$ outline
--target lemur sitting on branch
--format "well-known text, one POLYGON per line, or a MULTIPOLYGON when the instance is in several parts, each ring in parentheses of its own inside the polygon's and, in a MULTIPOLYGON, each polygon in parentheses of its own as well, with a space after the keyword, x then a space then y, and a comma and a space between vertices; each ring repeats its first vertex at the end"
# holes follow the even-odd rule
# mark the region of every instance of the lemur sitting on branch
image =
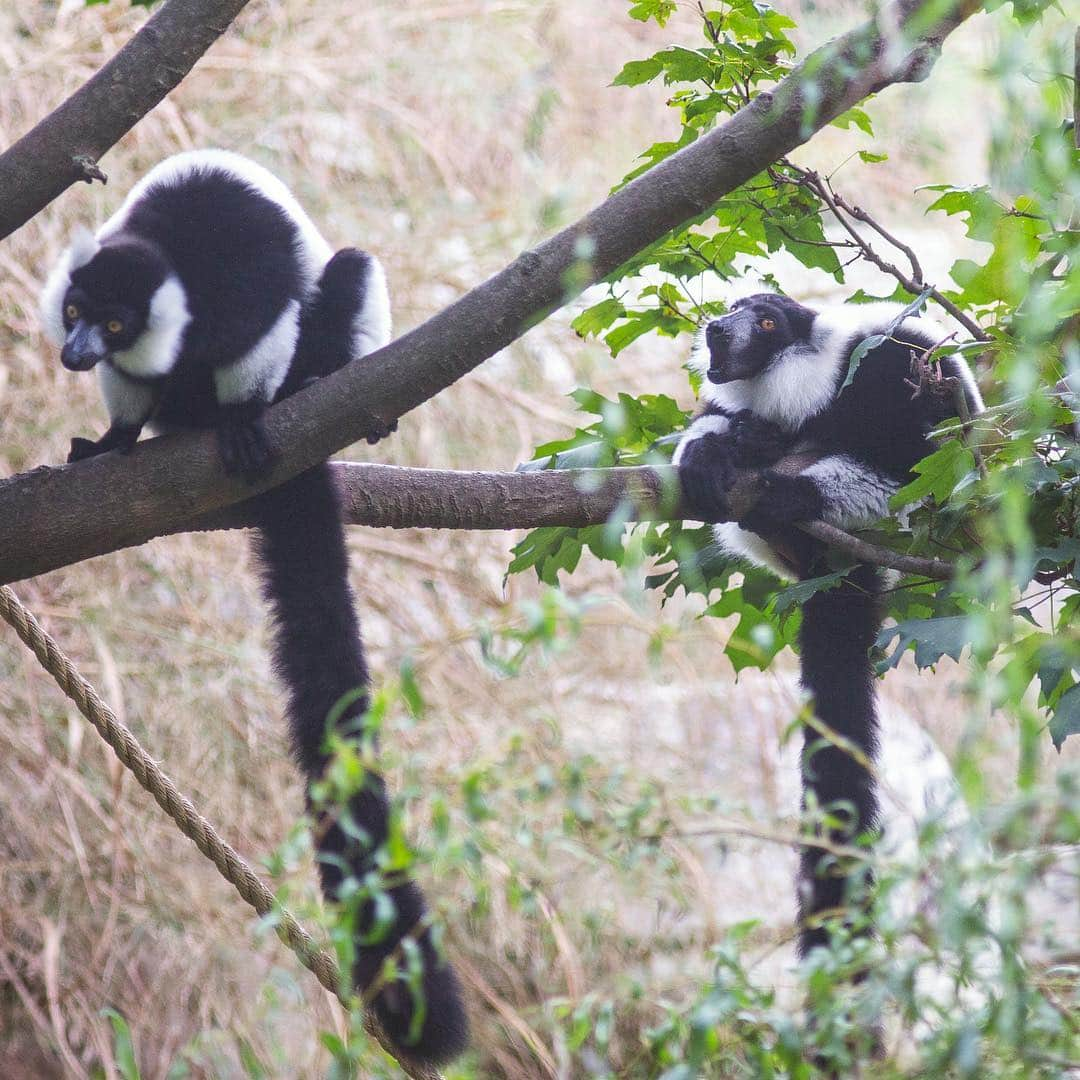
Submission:
MULTIPOLYGON (((810 578, 826 572, 823 547, 797 528, 798 521, 820 520, 845 528, 865 527, 889 513, 889 498, 911 478, 911 468, 934 448, 928 433, 957 411, 950 395, 911 385, 912 360, 941 343, 942 334, 928 321, 910 316, 897 323, 902 305, 845 306, 817 312, 781 295, 755 294, 735 302, 727 315, 710 321, 699 336, 690 362, 706 377, 701 394, 704 406, 679 443, 674 459, 684 491, 696 517, 723 522, 735 468, 763 468, 763 493, 747 519, 713 526, 721 549, 789 578, 810 578), (851 354, 863 340, 882 333, 887 339, 864 355, 851 382, 845 388, 851 354)), ((804 604, 800 635, 802 678, 817 719, 849 745, 836 746, 809 725, 804 728, 803 778, 804 806, 812 804, 847 822, 847 829, 830 830, 829 840, 845 843, 875 827, 878 802, 871 770, 877 743, 873 674, 868 654, 881 626, 881 571, 858 565, 836 589, 818 592, 804 604)), ((850 885, 827 852, 809 847, 803 850, 798 891, 801 955, 829 939, 822 918, 843 908, 850 885)), ((982 400, 966 361, 954 354, 940 360, 941 374, 959 381, 970 415, 982 411, 982 400)))
MULTIPOLYGON (((224 469, 253 478, 263 474, 276 456, 263 429, 262 414, 270 403, 388 343, 391 311, 382 267, 371 255, 349 248, 331 257, 331 249, 283 183, 252 161, 223 151, 199 151, 171 157, 147 174, 95 236, 79 236, 54 268, 42 296, 43 318, 69 370, 97 368, 112 426, 97 442, 73 438, 69 462, 133 446, 146 422, 162 428, 216 428, 224 469)), ((308 785, 322 777, 328 763, 327 736, 359 739, 369 680, 348 578, 347 552, 336 490, 325 463, 254 500, 263 591, 273 614, 275 666, 286 687, 293 748, 308 785)), ((369 770, 362 787, 341 810, 319 811, 316 843, 324 892, 334 899, 345 886, 367 892, 356 925, 354 984, 366 994, 385 1031, 408 1058, 439 1063, 459 1054, 467 1041, 467 1022, 456 977, 434 942, 423 896, 414 883, 398 874, 384 886, 378 882, 378 854, 388 836, 390 812, 382 777, 369 770), (396 976, 383 970, 389 958, 400 962, 396 976)), ((376 422, 370 442, 392 429, 376 422)))

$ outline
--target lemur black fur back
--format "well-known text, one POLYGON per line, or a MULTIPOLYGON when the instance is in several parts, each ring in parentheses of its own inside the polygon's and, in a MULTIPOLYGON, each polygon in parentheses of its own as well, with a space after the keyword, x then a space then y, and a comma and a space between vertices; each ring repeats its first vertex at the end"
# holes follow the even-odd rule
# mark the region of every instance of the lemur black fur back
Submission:
MULTIPOLYGON (((903 309, 898 305, 870 305, 817 312, 779 295, 759 294, 734 303, 728 315, 710 322, 699 338, 691 361, 706 378, 702 391, 704 405, 677 448, 675 458, 684 492, 697 517, 714 521, 715 540, 727 553, 769 568, 783 577, 811 578, 827 571, 823 548, 795 526, 797 522, 818 519, 846 528, 865 527, 888 513, 888 499, 910 478, 913 465, 933 449, 928 432, 954 412, 951 391, 929 386, 914 394, 910 385, 912 356, 936 345, 945 336, 924 319, 904 318, 884 343, 865 355, 850 386, 843 388, 850 355, 863 339, 887 331, 903 309), (737 467, 763 468, 764 494, 743 523, 724 522, 727 492, 737 467)), ((830 841, 845 843, 877 826, 878 801, 870 765, 875 759, 878 741, 873 672, 868 654, 881 626, 883 573, 866 565, 852 569, 837 588, 816 593, 803 607, 800 640, 803 685, 810 696, 815 718, 837 741, 807 725, 804 730, 803 801, 845 822, 845 827, 826 830, 830 841)), ((829 852, 808 847, 802 856, 799 881, 800 953, 829 940, 824 918, 845 908, 851 884, 829 852)), ((963 358, 952 355, 941 360, 942 374, 960 380, 971 414, 983 409, 977 388, 963 358)))
MULTIPOLYGON (((216 427, 226 470, 259 476, 274 458, 260 419, 266 406, 389 341, 389 304, 380 264, 366 253, 347 248, 331 258, 329 247, 283 184, 251 161, 220 151, 201 151, 169 159, 147 174, 96 236, 78 238, 49 277, 42 300, 44 320, 63 350, 63 363, 75 371, 97 366, 112 425, 102 440, 73 439, 70 461, 134 445, 142 427, 216 427)), ((350 586, 345 536, 331 468, 324 463, 253 500, 262 591, 273 616, 273 657, 285 687, 292 746, 308 788, 326 772, 328 718, 347 700, 336 721, 338 734, 351 738, 367 707, 369 678, 350 586)), ((326 896, 336 898, 346 877, 391 897, 395 910, 388 923, 372 898, 359 909, 353 978, 403 1056, 433 1064, 457 1055, 467 1042, 467 1021, 456 976, 434 945, 422 892, 408 879, 378 884, 377 852, 388 837, 389 808, 383 778, 370 772, 345 811, 365 839, 320 807, 316 830, 320 875, 326 896), (418 988, 404 976, 383 981, 383 961, 399 954, 406 936, 416 941, 424 967, 418 988)), ((369 442, 391 429, 375 421, 369 442)))

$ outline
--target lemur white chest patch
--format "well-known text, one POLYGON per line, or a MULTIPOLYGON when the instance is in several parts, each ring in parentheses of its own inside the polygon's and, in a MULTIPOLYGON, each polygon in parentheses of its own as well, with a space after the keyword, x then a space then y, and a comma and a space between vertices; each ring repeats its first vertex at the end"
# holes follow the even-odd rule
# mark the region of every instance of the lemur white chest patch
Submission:
POLYGON ((791 431, 796 430, 827 407, 836 396, 838 361, 835 353, 817 351, 815 346, 798 344, 790 347, 776 357, 767 370, 752 379, 734 381, 718 385, 706 382, 702 384, 701 398, 707 402, 733 412, 746 409, 791 431))

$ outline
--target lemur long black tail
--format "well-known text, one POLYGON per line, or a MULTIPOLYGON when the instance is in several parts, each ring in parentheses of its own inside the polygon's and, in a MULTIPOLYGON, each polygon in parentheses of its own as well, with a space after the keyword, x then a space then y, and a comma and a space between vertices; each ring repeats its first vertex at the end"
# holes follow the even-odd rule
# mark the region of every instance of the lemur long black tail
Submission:
MULTIPOLYGON (((846 827, 827 831, 827 840, 845 845, 877 824, 878 804, 874 778, 857 756, 873 762, 877 751, 877 723, 874 678, 868 654, 882 622, 879 573, 869 567, 857 567, 838 588, 816 593, 804 606, 800 637, 803 686, 812 695, 814 715, 852 748, 832 745, 808 725, 804 730, 803 778, 804 806, 811 794, 817 805, 844 822, 846 827)), ((838 867, 835 856, 818 848, 804 848, 799 875, 800 953, 805 956, 814 946, 828 942, 828 933, 819 923, 821 915, 846 906, 852 880, 838 867)))
MULTIPOLYGON (((359 737, 356 728, 367 707, 368 674, 348 574, 348 557, 338 498, 329 466, 324 463, 256 499, 257 545, 264 596, 273 612, 273 663, 289 694, 287 710, 293 748, 307 785, 322 778, 328 762, 325 746, 329 717, 337 706, 336 731, 359 737), (341 711, 339 706, 352 695, 351 705, 341 711)), ((385 1031, 408 1058, 431 1063, 447 1061, 465 1048, 468 1026, 456 975, 432 942, 423 895, 412 881, 398 879, 381 886, 393 901, 394 913, 389 920, 373 899, 362 903, 358 917, 354 984, 369 1000, 385 1031), (383 961, 393 955, 401 971, 409 970, 405 939, 415 942, 424 966, 419 986, 406 979, 383 981, 383 961)), ((383 778, 369 771, 363 788, 344 809, 351 821, 348 831, 338 824, 339 812, 316 808, 316 845, 324 894, 335 899, 348 877, 366 887, 378 880, 376 855, 388 836, 389 810, 383 778)), ((336 326, 331 305, 320 325, 321 364, 336 354, 341 364, 348 359, 347 339, 352 332, 346 317, 336 326)), ((337 255, 324 272, 323 285, 363 270, 363 253, 350 252, 337 255)))
MULTIPOLYGON (((329 467, 324 464, 268 493, 259 500, 256 550, 260 560, 263 591, 274 615, 273 658, 288 695, 287 710, 294 752, 308 785, 322 777, 329 760, 324 748, 329 714, 339 703, 358 690, 365 692, 341 713, 338 730, 349 731, 366 710, 368 675, 347 575, 347 556, 337 497, 329 467)), ((455 974, 435 947, 425 922, 426 906, 420 889, 409 880, 387 889, 396 910, 391 923, 379 935, 373 901, 362 905, 358 922, 354 985, 364 991, 380 976, 384 959, 398 951, 407 935, 418 944, 425 972, 416 996, 404 980, 385 985, 373 998, 373 1007, 387 1033, 410 1057, 431 1062, 445 1061, 464 1049, 467 1023, 455 974)), ((363 883, 376 869, 375 854, 387 839, 389 810, 383 779, 369 772, 364 789, 350 800, 347 813, 368 839, 351 836, 336 823, 334 810, 320 814, 316 824, 317 851, 324 894, 334 899, 347 876, 363 883)))

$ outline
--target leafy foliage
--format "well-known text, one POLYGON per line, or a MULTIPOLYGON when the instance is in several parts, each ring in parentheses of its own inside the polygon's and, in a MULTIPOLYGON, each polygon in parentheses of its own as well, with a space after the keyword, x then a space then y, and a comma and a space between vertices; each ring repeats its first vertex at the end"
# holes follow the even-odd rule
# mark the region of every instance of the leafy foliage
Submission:
MULTIPOLYGON (((994 164, 1012 182, 1000 186, 927 185, 934 197, 926 212, 960 217, 969 237, 989 247, 984 260, 956 259, 941 295, 980 326, 990 341, 958 344, 974 357, 1001 402, 970 431, 957 422, 943 426, 940 446, 915 468, 915 478, 893 499, 895 509, 910 509, 903 519, 884 522, 866 538, 908 554, 954 558, 958 577, 951 587, 931 587, 908 577, 889 595, 895 623, 878 645, 895 644, 881 671, 895 667, 910 648, 921 668, 969 647, 982 669, 999 653, 1019 680, 1038 677, 1025 637, 1048 631, 1067 660, 1064 687, 1039 696, 1056 744, 1077 729, 1077 697, 1069 692, 1080 655, 1071 596, 1078 585, 1075 543, 1080 533, 1077 445, 1064 434, 1074 418, 1043 392, 1070 370, 1080 370, 1080 237, 1069 225, 1080 201, 1080 155, 1060 124, 1068 84, 1062 74, 1023 121, 1026 145, 1003 139, 994 164)), ((844 258, 863 255, 849 235, 830 226, 835 212, 805 169, 783 160, 727 196, 690 225, 665 237, 623 265, 572 324, 581 336, 601 338, 614 357, 645 334, 682 337, 726 309, 717 286, 750 273, 769 281, 769 259, 781 251, 844 285, 844 258)), ((516 547, 510 573, 532 568, 550 585, 576 568, 584 551, 634 570, 648 557, 656 569, 645 581, 670 597, 678 588, 710 598, 705 615, 738 618, 726 651, 737 671, 748 664, 766 667, 778 650, 795 643, 788 617, 803 598, 796 587, 777 594, 761 573, 718 560, 710 551, 708 530, 683 523, 627 526, 618 521, 587 530, 547 529, 532 533, 516 547)), ((679 136, 650 146, 623 184, 708 131, 786 73, 793 54, 789 19, 761 3, 700 4, 703 45, 670 47, 624 66, 614 84, 629 87, 657 80, 674 89, 668 103, 678 112, 679 136)), ((687 418, 669 399, 620 397, 616 407, 580 390, 574 395, 580 407, 602 418, 536 450, 543 467, 628 464, 664 460, 687 418)), ((869 114, 856 108, 834 122, 858 140, 874 135, 869 114)), ((899 283, 893 296, 915 313, 932 297, 929 285, 916 296, 899 283)), ((640 4, 632 17, 664 22, 672 13, 666 4, 640 4)), ((876 147, 856 147, 853 154, 871 169, 887 156, 876 147)), ((871 337, 852 353, 848 380, 875 342, 871 337)), ((1027 7, 1015 13, 1022 22, 1038 13, 1027 7)), ((860 291, 849 296, 854 303, 873 299, 860 291)), ((1068 71, 1063 54, 1052 70, 1068 71)))

